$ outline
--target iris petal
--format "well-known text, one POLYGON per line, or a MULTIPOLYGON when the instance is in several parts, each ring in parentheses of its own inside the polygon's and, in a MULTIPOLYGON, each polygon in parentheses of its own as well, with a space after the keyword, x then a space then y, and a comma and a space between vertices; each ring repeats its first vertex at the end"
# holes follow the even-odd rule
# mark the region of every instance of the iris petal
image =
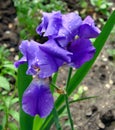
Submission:
POLYGON ((84 63, 92 59, 95 53, 95 49, 93 45, 91 44, 90 40, 81 38, 80 38, 76 40, 71 44, 70 48, 69 46, 69 51, 73 53, 73 55, 71 57, 72 62, 69 64, 72 66, 76 68, 77 68, 81 67, 84 63))
POLYGON ((55 60, 57 58, 67 62, 70 62, 71 58, 70 60, 70 55, 72 55, 72 53, 71 53, 65 49, 64 49, 59 46, 58 45, 55 40, 51 39, 49 39, 46 43, 41 45, 40 48, 41 49, 45 52, 46 52, 54 58, 55 56, 55 60))
POLYGON ((27 62, 27 60, 25 56, 22 57, 22 58, 14 63, 15 67, 18 68, 20 64, 23 64, 27 62))
POLYGON ((100 31, 99 28, 96 27, 93 19, 89 16, 87 16, 84 20, 82 24, 79 28, 79 30, 78 35, 82 38, 95 38, 99 35, 100 31))
POLYGON ((56 11, 58 12, 47 13, 43 13, 43 18, 41 24, 37 27, 36 32, 41 35, 43 32, 44 34, 44 36, 52 37, 56 35, 57 35, 58 31, 62 25, 62 20, 61 16, 62 18, 60 11, 56 11))
POLYGON ((34 79, 30 84, 28 88, 25 91, 23 95, 22 102, 22 108, 24 111, 25 112, 30 115, 33 116, 35 116, 37 114, 42 118, 48 116, 52 110, 53 109, 54 101, 53 97, 50 91, 49 85, 46 84, 43 80, 44 79, 37 81, 39 80, 34 79))

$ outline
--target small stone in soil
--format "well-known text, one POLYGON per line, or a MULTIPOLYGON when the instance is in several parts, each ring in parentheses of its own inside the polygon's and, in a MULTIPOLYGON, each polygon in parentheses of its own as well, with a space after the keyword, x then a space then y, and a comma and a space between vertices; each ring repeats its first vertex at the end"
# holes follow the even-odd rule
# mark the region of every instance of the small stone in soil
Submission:
POLYGON ((109 89, 111 87, 110 84, 105 84, 105 87, 109 89))
POLYGON ((14 52, 15 50, 15 48, 10 48, 10 52, 14 52))
POLYGON ((19 56, 17 55, 15 55, 14 59, 15 61, 19 60, 19 56))
POLYGON ((93 113, 90 107, 87 111, 86 109, 86 115, 85 113, 86 117, 91 117, 93 113))
POLYGON ((98 124, 97 124, 99 128, 104 129, 105 127, 105 125, 100 121, 102 120, 98 120, 98 124))

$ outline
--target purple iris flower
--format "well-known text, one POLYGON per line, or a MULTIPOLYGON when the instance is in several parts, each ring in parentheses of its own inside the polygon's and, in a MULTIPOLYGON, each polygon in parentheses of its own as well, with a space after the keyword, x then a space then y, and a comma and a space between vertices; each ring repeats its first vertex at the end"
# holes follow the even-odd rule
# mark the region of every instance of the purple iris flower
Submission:
POLYGON ((58 12, 47 13, 43 13, 43 18, 41 23, 37 28, 36 30, 38 34, 42 35, 43 33, 43 36, 47 36, 48 38, 52 38, 57 40, 60 46, 61 45, 62 47, 66 47, 70 41, 74 39, 75 35, 77 35, 78 31, 78 28, 82 23, 81 17, 75 13, 61 14, 58 10, 58 12))
POLYGON ((68 50, 74 54, 71 57, 71 63, 69 63, 69 65, 74 67, 77 68, 81 67, 84 63, 92 59, 96 51, 96 50, 89 39, 90 38, 95 38, 99 35, 100 31, 95 25, 94 20, 89 16, 88 15, 79 27, 78 30, 78 39, 73 40, 68 47, 68 50))
POLYGON ((87 38, 87 39, 91 38, 95 38, 99 35, 101 31, 100 32, 99 28, 96 27, 93 19, 89 16, 87 16, 82 23, 82 24, 79 28, 79 29, 78 33, 79 37, 83 38, 87 38))
POLYGON ((68 64, 73 67, 77 68, 81 67, 84 63, 92 59, 96 51, 94 47, 89 39, 91 38, 95 38, 99 35, 100 31, 95 25, 94 20, 89 16, 88 16, 82 21, 80 16, 75 13, 62 14, 60 13, 62 12, 58 11, 57 12, 47 13, 43 13, 43 18, 41 23, 37 28, 36 30, 38 34, 43 36, 48 37, 48 41, 47 41, 43 44, 41 44, 32 40, 30 41, 26 40, 22 41, 21 46, 20 44, 19 48, 23 56, 20 60, 15 62, 15 66, 17 67, 21 64, 27 63, 28 64, 28 68, 26 72, 28 75, 32 75, 36 76, 25 91, 23 95, 22 102, 22 107, 24 111, 28 114, 34 117, 37 113, 40 117, 45 117, 50 114, 51 110, 53 109, 54 101, 51 92, 50 93, 49 83, 46 83, 45 78, 49 78, 54 73, 58 71, 59 67, 61 67, 64 63, 68 64), (78 39, 76 39, 76 36, 78 36, 78 39))
POLYGON ((81 67, 84 63, 92 59, 94 55, 96 50, 95 49, 91 42, 90 41, 90 40, 82 38, 80 38, 78 39, 73 42, 72 43, 68 48, 69 51, 73 53, 73 55, 71 57, 71 61, 70 66, 72 66, 76 68, 77 68, 81 67))
POLYGON ((33 79, 33 80, 25 91, 23 95, 22 102, 22 108, 24 111, 25 112, 30 115, 33 116, 35 116, 37 114, 42 118, 48 116, 52 110, 54 105, 54 100, 50 90, 49 86, 45 81, 44 79, 35 79, 37 78, 33 79))
POLYGON ((26 73, 30 75, 38 75, 38 77, 43 78, 50 77, 54 72, 58 71, 58 68, 63 65, 64 62, 70 62, 71 60, 70 55, 72 55, 72 53, 66 50, 65 50, 57 45, 56 41, 52 39, 51 39, 46 42, 47 43, 41 44, 36 42, 32 40, 30 41, 26 40, 22 41, 22 42, 19 48, 20 48, 20 50, 23 55, 23 56, 20 60, 15 62, 15 66, 17 67, 21 64, 25 63, 26 61, 28 64, 28 68, 26 73))

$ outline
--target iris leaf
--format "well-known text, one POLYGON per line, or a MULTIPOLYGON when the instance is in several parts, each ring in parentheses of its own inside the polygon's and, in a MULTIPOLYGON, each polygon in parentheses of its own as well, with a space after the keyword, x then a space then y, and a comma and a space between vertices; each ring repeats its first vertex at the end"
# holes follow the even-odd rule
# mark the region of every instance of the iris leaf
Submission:
POLYGON ((37 114, 34 119, 33 130, 40 130, 40 128, 42 125, 45 119, 44 118, 40 118, 37 114))
MULTIPOLYGON (((78 86, 86 75, 95 61, 102 49, 105 44, 106 41, 109 36, 110 32, 111 32, 113 27, 115 23, 115 11, 113 11, 113 12, 103 28, 101 33, 96 40, 95 39, 94 45, 96 48, 96 53, 93 59, 90 61, 84 64, 80 69, 76 70, 75 74, 72 77, 70 81, 69 86, 67 92, 69 96, 78 86)), ((52 125, 53 122, 52 117, 53 117, 52 112, 46 119, 41 128, 41 130, 47 130, 45 129, 49 130, 51 125, 52 125)), ((58 99, 56 100, 55 105, 58 110, 59 108, 64 101, 64 95, 60 95, 58 99)), ((60 113, 61 115, 62 110, 60 113)))
POLYGON ((18 85, 17 83, 18 89, 19 98, 20 106, 20 130, 32 130, 33 122, 33 120, 34 118, 26 114, 22 109, 22 99, 23 93, 28 86, 32 79, 32 77, 27 75, 26 74, 27 65, 25 64, 23 65, 21 65, 18 69, 18 85))

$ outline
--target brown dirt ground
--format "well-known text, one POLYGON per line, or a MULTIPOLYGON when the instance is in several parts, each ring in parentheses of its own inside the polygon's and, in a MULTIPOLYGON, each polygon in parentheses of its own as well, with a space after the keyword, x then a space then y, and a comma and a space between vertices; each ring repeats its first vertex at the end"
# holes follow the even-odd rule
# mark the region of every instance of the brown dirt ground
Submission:
MULTIPOLYGON (((72 118, 73 118, 75 130, 115 130, 115 62, 111 56, 107 53, 107 49, 110 48, 115 49, 115 40, 110 40, 114 38, 113 37, 112 35, 108 40, 100 55, 96 61, 92 68, 84 80, 79 86, 83 86, 84 92, 83 96, 97 96, 99 97, 87 100, 72 104, 71 107, 72 118)), ((9 58, 13 61, 16 59, 16 54, 17 56, 18 51, 19 33, 17 27, 17 21, 15 9, 11 1, 7 0, 6 2, 0 0, 0 46, 5 46, 10 50, 11 54, 9 58)), ((61 85, 63 82, 63 86, 65 83, 64 79, 65 80, 67 73, 68 67, 64 67, 64 68, 60 70, 59 84, 61 85)), ((63 130, 71 130, 70 127, 67 122, 68 120, 66 112, 65 114, 62 118, 61 116, 60 122, 62 122, 63 130)), ((74 94, 77 93, 77 89, 74 93, 74 94)), ((53 126, 53 130, 55 129, 53 126)), ((73 8, 75 7, 70 7, 73 8)))

